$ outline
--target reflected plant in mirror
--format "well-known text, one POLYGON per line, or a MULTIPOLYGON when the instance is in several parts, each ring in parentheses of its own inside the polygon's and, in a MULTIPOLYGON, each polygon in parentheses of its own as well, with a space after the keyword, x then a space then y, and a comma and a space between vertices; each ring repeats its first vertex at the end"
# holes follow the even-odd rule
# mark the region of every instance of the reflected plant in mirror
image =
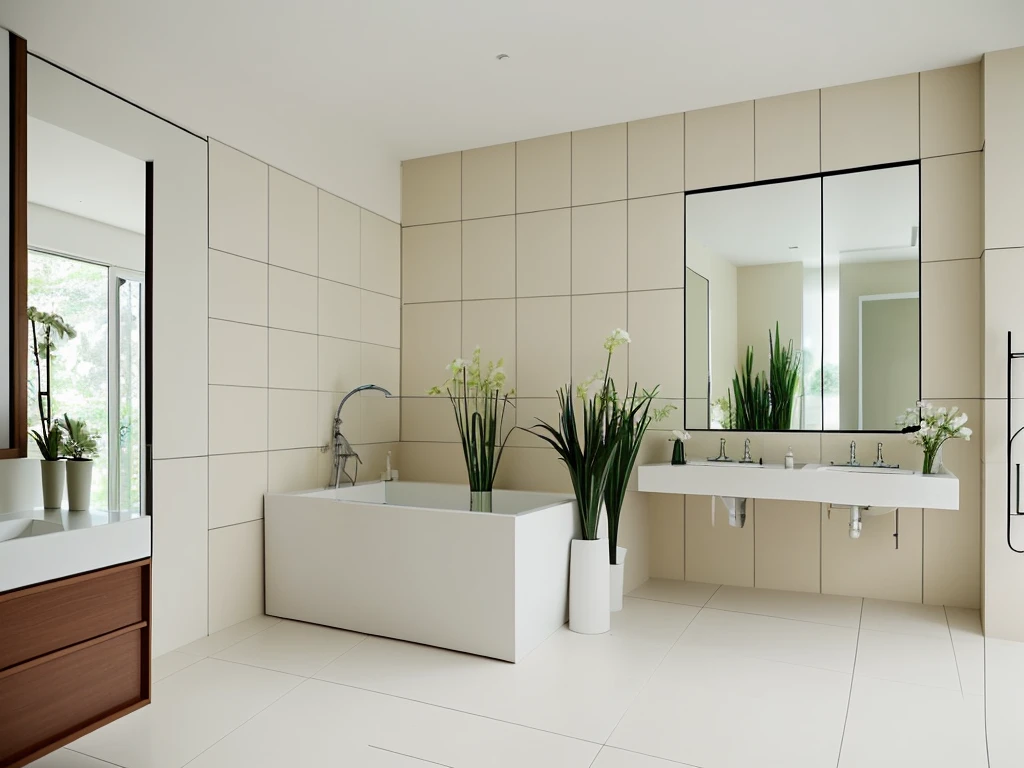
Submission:
POLYGON ((33 392, 38 409, 40 428, 29 431, 37 446, 44 461, 56 461, 60 459, 60 451, 62 443, 60 422, 52 422, 51 371, 51 364, 56 351, 56 341, 60 339, 72 339, 76 337, 76 331, 60 315, 40 311, 31 305, 28 309, 28 317, 30 326, 31 348, 36 374, 33 392))

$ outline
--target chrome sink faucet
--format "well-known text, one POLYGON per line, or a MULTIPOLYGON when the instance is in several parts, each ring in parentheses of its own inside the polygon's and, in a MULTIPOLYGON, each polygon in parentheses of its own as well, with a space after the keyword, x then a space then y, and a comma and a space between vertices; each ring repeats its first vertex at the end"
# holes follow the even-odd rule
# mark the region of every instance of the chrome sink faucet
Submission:
POLYGON ((720 438, 720 452, 718 457, 708 457, 708 461, 717 461, 726 462, 731 461, 726 454, 726 438, 720 438))
POLYGON ((872 466, 879 468, 892 468, 894 469, 899 468, 899 464, 890 464, 884 461, 883 454, 883 443, 879 442, 877 445, 877 450, 876 459, 873 463, 872 466))
POLYGON ((850 447, 850 456, 848 466, 856 467, 861 465, 857 459, 856 454, 856 442, 851 440, 850 447))
POLYGON ((750 451, 750 439, 746 438, 744 442, 744 453, 740 463, 754 463, 750 451))
POLYGON ((375 384, 365 384, 357 387, 350 391, 340 402, 334 420, 333 429, 332 446, 322 446, 321 451, 333 449, 334 460, 331 478, 328 487, 339 488, 342 483, 342 479, 354 486, 358 475, 358 465, 362 463, 360 458, 342 432, 342 422, 341 415, 344 405, 352 396, 361 391, 374 390, 382 392, 388 398, 393 397, 389 391, 375 384), (357 461, 351 476, 346 470, 348 460, 353 458, 357 461))

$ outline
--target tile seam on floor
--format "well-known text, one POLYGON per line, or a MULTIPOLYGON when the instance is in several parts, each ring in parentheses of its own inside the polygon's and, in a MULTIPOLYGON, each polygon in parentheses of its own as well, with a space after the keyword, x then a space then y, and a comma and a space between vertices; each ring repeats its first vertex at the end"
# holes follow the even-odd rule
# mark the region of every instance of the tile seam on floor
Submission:
MULTIPOLYGON (((705 768, 696 764, 683 762, 668 758, 643 752, 637 750, 619 746, 607 745, 602 746, 601 750, 607 749, 620 751, 670 763, 673 765, 683 766, 685 768, 705 768)), ((601 755, 600 750, 594 762, 601 755)))
MULTIPOLYGON (((224 734, 208 747, 202 750, 196 755, 184 763, 182 768, 186 768, 207 752, 229 736, 246 725, 246 724, 278 702, 299 688, 309 678, 300 678, 299 682, 278 696, 247 718, 237 726, 224 734)), ((292 678, 297 676, 290 675, 292 678)))
POLYGON ((501 719, 496 717, 447 706, 373 689, 316 677, 309 680, 393 698, 435 708, 501 723, 515 727, 524 728, 601 747, 604 743, 572 735, 524 724, 501 719))
POLYGON ((630 700, 609 732, 604 741, 602 748, 606 746, 628 712, 661 667, 668 656, 678 644, 680 640, 699 615, 703 608, 699 608, 686 623, 672 642, 667 648, 642 684, 630 700))
POLYGON ((448 764, 446 764, 423 758, 410 754, 367 743, 367 747, 373 749, 392 754, 408 758, 431 765, 440 766, 443 768, 454 768, 448 764))
POLYGON ((642 596, 637 596, 632 594, 628 594, 624 596, 631 599, 650 601, 664 604, 684 606, 699 609, 703 608, 705 604, 684 603, 676 601, 642 596))
POLYGON ((857 676, 858 678, 897 683, 932 690, 939 690, 956 693, 961 693, 961 698, 965 698, 962 692, 958 687, 945 686, 913 682, 875 675, 861 673, 857 676))
POLYGON ((341 658, 362 644, 370 635, 359 633, 362 635, 357 642, 340 653, 318 669, 311 675, 308 677, 311 679, 341 658))
POLYGON ((859 626, 854 626, 809 620, 807 619, 800 619, 772 614, 758 613, 725 608, 721 608, 717 606, 705 605, 704 608, 711 610, 767 618, 772 618, 803 623, 812 624, 818 626, 827 626, 848 629, 859 629, 859 626))
POLYGON ((950 643, 952 647, 953 654, 961 695, 962 697, 964 695, 963 682, 960 670, 958 657, 956 651, 956 644, 953 638, 952 629, 949 623, 949 618, 945 606, 942 606, 944 615, 946 620, 950 643))
MULTIPOLYGON (((101 758, 99 758, 71 747, 72 746, 66 746, 61 749, 66 749, 69 751, 76 753, 105 764, 115 766, 118 768, 126 768, 126 766, 101 758)), ((50 754, 54 754, 60 751, 59 749, 50 754)))
POLYGON ((837 768, 840 768, 842 756, 842 751, 845 738, 845 734, 848 723, 850 710, 852 701, 853 688, 856 678, 856 665, 859 648, 860 633, 863 625, 863 615, 865 603, 865 599, 861 599, 861 612, 857 632, 857 642, 855 650, 853 669, 850 676, 850 689, 848 697, 847 707, 843 722, 843 728, 836 763, 837 768))

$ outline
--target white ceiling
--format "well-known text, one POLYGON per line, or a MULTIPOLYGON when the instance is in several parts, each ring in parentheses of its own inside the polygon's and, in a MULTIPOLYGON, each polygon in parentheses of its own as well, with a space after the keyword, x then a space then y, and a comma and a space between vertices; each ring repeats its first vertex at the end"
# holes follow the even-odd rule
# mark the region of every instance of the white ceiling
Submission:
POLYGON ((919 167, 914 165, 804 180, 733 189, 688 196, 686 202, 686 234, 688 246, 698 243, 738 267, 799 261, 811 268, 820 267, 823 240, 827 263, 906 260, 918 258, 916 228, 919 224, 919 167))
POLYGON ((313 180, 329 176, 340 185, 361 182, 369 198, 397 195, 397 167, 384 188, 369 190, 374 177, 397 160, 738 101, 964 63, 988 51, 1024 45, 1024 3, 1019 0, 704 0, 288 0, 0 0, 0 23, 28 37, 30 49, 204 135, 212 135, 313 180))
POLYGON ((145 162, 56 126, 30 116, 28 123, 28 200, 34 203, 139 233, 145 234, 145 162))

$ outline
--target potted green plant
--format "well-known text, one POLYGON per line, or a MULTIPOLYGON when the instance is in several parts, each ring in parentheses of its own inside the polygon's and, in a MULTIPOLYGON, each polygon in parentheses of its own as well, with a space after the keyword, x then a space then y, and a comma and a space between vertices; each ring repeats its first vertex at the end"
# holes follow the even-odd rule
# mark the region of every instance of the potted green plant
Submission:
POLYGON ((461 439, 470 487, 470 511, 492 512, 492 496, 494 482, 508 435, 504 430, 504 418, 506 409, 515 390, 504 391, 507 379, 502 360, 489 362, 485 368, 481 362, 481 349, 477 345, 469 362, 460 358, 452 361, 447 367, 452 377, 440 386, 431 388, 427 394, 436 395, 447 394, 452 404, 461 439))
MULTIPOLYGON (((652 391, 640 390, 635 382, 632 391, 620 402, 615 395, 615 389, 612 385, 612 413, 607 423, 608 441, 618 444, 618 449, 614 456, 604 493, 604 497, 608 526, 608 541, 610 572, 610 608, 613 612, 622 610, 624 566, 627 549, 618 545, 619 527, 630 477, 647 430, 652 423, 665 419, 675 406, 670 403, 659 409, 651 408, 659 390, 656 385, 652 391)), ((609 367, 611 355, 609 350, 609 367)))
POLYGON ((77 332, 58 315, 43 312, 31 305, 27 311, 30 326, 33 355, 36 373, 35 392, 40 424, 39 428, 30 430, 30 434, 39 450, 42 458, 41 469, 44 508, 60 508, 63 499, 65 482, 65 467, 60 461, 62 440, 60 423, 51 421, 51 363, 56 351, 55 339, 74 339, 77 332))
MULTIPOLYGON (((608 371, 596 374, 576 387, 575 397, 571 383, 557 391, 560 409, 557 427, 540 420, 529 431, 551 445, 567 468, 573 485, 582 538, 572 540, 570 556, 569 605, 569 626, 572 631, 587 634, 599 634, 610 630, 610 566, 606 542, 598 538, 600 517, 605 491, 621 443, 613 438, 617 433, 616 420, 621 417, 613 405, 612 383, 608 371), (582 415, 578 418, 575 405, 576 398, 582 403, 582 415), (602 384, 596 392, 591 391, 598 380, 602 384)), ((628 334, 618 329, 605 343, 610 358, 615 348, 629 341, 628 334)))
POLYGON ((87 511, 90 506, 93 458, 98 453, 96 435, 90 431, 83 420, 73 419, 64 413, 62 450, 67 460, 67 478, 69 507, 70 511, 87 511))

